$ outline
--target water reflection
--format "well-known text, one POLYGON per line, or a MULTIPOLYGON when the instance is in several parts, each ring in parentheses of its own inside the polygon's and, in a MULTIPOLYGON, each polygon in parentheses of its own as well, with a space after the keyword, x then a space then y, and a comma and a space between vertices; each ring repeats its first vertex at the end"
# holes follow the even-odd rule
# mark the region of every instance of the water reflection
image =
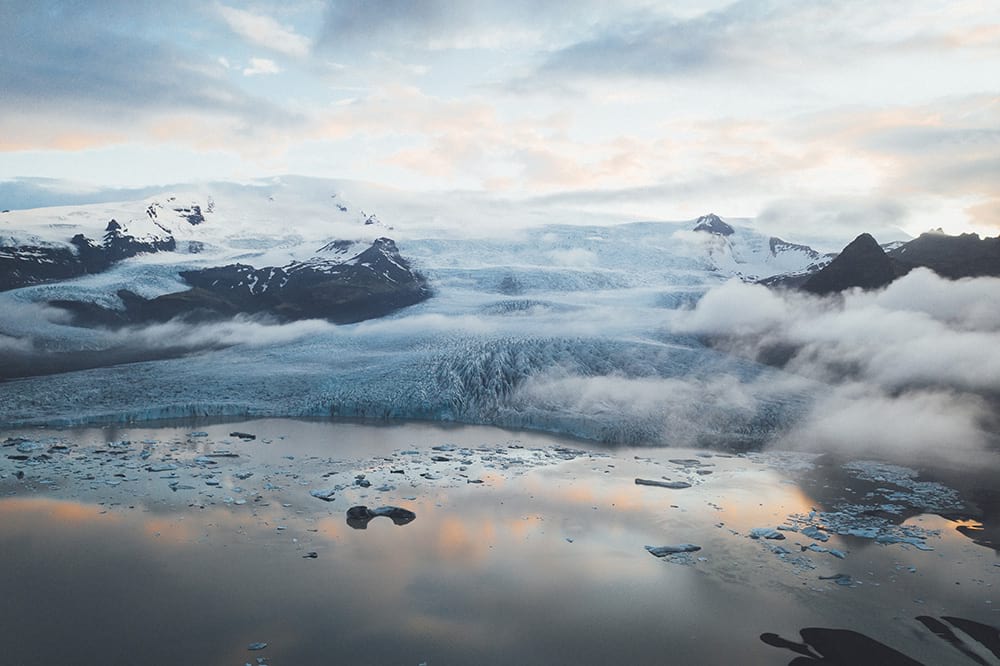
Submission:
MULTIPOLYGON (((988 621, 993 568, 977 547, 954 531, 954 523, 932 515, 910 517, 930 529, 946 529, 930 554, 899 544, 861 548, 835 535, 827 545, 848 551, 847 560, 809 551, 815 568, 795 568, 763 542, 747 538, 750 528, 780 526, 788 516, 823 506, 822 493, 804 490, 774 469, 739 458, 700 458, 712 474, 696 477, 668 460, 698 453, 624 451, 538 467, 521 475, 521 468, 491 469, 479 453, 463 473, 484 483, 470 484, 442 462, 437 482, 421 477, 431 453, 425 444, 440 444, 446 435, 429 429, 377 431, 377 451, 362 457, 363 429, 342 450, 333 444, 345 430, 305 430, 286 423, 239 427, 258 434, 256 442, 234 443, 242 457, 197 472, 218 478, 219 488, 182 469, 197 491, 161 492, 168 480, 121 465, 132 481, 113 488, 93 481, 60 490, 8 480, 7 491, 40 495, 0 499, 0 639, 10 663, 247 663, 246 644, 268 642, 264 655, 276 663, 630 663, 779 664, 787 658, 757 636, 793 636, 802 625, 839 627, 900 651, 943 664, 957 652, 945 639, 922 644, 911 627, 891 618, 919 602, 921 611, 946 620, 958 616, 988 621), (335 469, 347 480, 365 471, 373 488, 343 487, 329 503, 309 496, 309 490, 336 486, 329 457, 359 456, 335 469), (686 566, 650 558, 642 546, 688 542, 702 547, 686 566), (635 485, 634 478, 692 479, 693 487, 679 490, 635 485), (379 510, 349 510, 378 505, 405 508, 420 520, 401 514, 375 521, 379 510), (842 571, 860 583, 847 589, 819 579, 842 571), (401 449, 425 446, 412 465, 388 445, 401 449), (399 488, 375 493, 385 479, 399 488), (246 480, 235 473, 251 469, 257 473, 246 480)), ((505 446, 508 434, 490 429, 447 430, 448 442, 505 446)), ((149 430, 125 434, 188 447, 184 434, 149 430)), ((200 453, 218 449, 232 425, 195 443, 200 453)), ((782 543, 798 557, 802 537, 790 532, 782 543)), ((809 659, 827 658, 808 641, 809 659)))
MULTIPOLYGON (((806 666, 810 664, 825 664, 833 666, 924 666, 920 662, 864 634, 849 630, 821 628, 800 629, 801 643, 786 639, 774 633, 761 633, 760 640, 767 645, 788 650, 799 655, 789 662, 789 666, 806 666)), ((988 653, 1000 660, 1000 631, 995 627, 963 618, 919 616, 915 619, 925 628, 953 648, 968 661, 985 666, 996 662, 988 657, 988 653)))
POLYGON ((802 639, 801 643, 788 640, 772 633, 765 633, 760 636, 761 641, 771 646, 790 650, 803 656, 794 658, 789 662, 789 666, 806 666, 810 664, 824 664, 830 666, 923 666, 922 664, 893 649, 863 634, 848 630, 817 628, 805 628, 799 632, 802 639))

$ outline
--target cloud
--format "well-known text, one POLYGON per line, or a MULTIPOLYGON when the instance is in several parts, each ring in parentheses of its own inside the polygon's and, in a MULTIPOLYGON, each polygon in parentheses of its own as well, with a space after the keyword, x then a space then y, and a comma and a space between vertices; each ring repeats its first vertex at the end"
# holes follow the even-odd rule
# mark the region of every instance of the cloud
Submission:
POLYGON ((0 333, 0 361, 7 355, 16 353, 21 354, 31 351, 33 347, 31 341, 21 338, 10 336, 0 333))
POLYGON ((821 396, 805 418, 776 442, 776 446, 820 452, 834 452, 852 456, 877 455, 882 458, 921 463, 977 464, 991 439, 988 429, 997 425, 990 422, 991 406, 979 397, 943 391, 913 391, 895 395, 879 392, 861 383, 837 387, 821 396))
MULTIPOLYGON (((325 49, 351 50, 377 44, 382 49, 387 45, 428 50, 461 49, 508 49, 512 47, 545 47, 545 40, 559 40, 562 34, 572 34, 608 13, 597 0, 550 0, 540 3, 527 0, 469 0, 459 3, 442 0, 384 0, 377 2, 362 0, 339 0, 329 5, 318 43, 325 49)), ((618 3, 627 7, 635 2, 618 3)))
POLYGON ((1000 302, 1000 278, 979 278, 950 281, 922 267, 876 292, 849 291, 838 297, 819 298, 799 293, 781 292, 731 281, 708 292, 693 310, 680 313, 672 324, 673 330, 705 336, 715 347, 755 359, 779 363, 788 371, 828 386, 796 429, 781 443, 800 447, 884 453, 888 450, 930 453, 935 446, 976 448, 998 439, 996 412, 1000 399, 1000 316, 990 304, 1000 302))
POLYGON ((911 236, 899 227, 906 222, 907 208, 897 200, 887 198, 818 196, 792 199, 773 200, 765 205, 754 220, 755 226, 767 233, 797 242, 813 245, 818 249, 838 252, 851 239, 860 233, 869 232, 881 243, 899 240, 908 240, 911 236), (834 243, 835 238, 841 242, 834 243))
POLYGON ((243 69, 244 76, 251 76, 263 74, 277 74, 283 70, 272 60, 263 58, 251 58, 249 66, 243 69))
POLYGON ((228 6, 220 3, 215 5, 215 10, 229 28, 252 43, 292 57, 303 58, 309 54, 311 46, 310 40, 290 27, 281 24, 271 17, 228 6))
MULTIPOLYGON (((861 164, 876 166, 871 183, 872 200, 880 203, 873 216, 876 223, 903 222, 899 201, 906 201, 909 215, 930 199, 946 199, 955 210, 946 211, 946 219, 956 217, 965 207, 968 218, 987 228, 987 233, 1000 233, 996 217, 990 214, 990 204, 1000 198, 1000 122, 1000 96, 995 93, 949 96, 918 104, 869 107, 836 108, 792 119, 785 125, 787 139, 815 146, 839 146, 841 150, 850 151, 861 164)), ((920 230, 937 226, 933 216, 942 217, 940 210, 931 210, 920 218, 924 225, 920 230)), ((777 211, 765 212, 780 217, 783 202, 776 202, 777 211)))
MULTIPOLYGON (((0 122, 7 128, 0 150, 50 149, 77 150, 143 139, 157 141, 155 132, 165 121, 182 116, 196 120, 187 132, 189 140, 200 132, 232 139, 296 122, 297 115, 266 99, 248 93, 227 78, 227 73, 216 57, 201 53, 188 41, 172 39, 171 31, 181 29, 164 15, 163 7, 150 2, 122 3, 72 3, 50 0, 39 3, 4 3, 2 19, 9 32, 0 43, 0 58, 6 63, 0 70, 0 122), (153 31, 144 28, 162 22, 170 28, 153 31)), ((171 5, 176 14, 196 13, 196 6, 171 5)))

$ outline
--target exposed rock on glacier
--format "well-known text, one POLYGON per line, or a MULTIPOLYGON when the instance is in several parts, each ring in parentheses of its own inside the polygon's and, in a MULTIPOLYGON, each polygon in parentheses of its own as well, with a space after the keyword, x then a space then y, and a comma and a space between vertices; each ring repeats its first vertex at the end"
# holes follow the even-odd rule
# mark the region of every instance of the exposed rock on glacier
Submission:
POLYGON ((83 275, 103 272, 119 261, 139 254, 176 250, 176 240, 166 229, 160 228, 158 233, 139 235, 129 232, 127 227, 113 219, 108 222, 101 244, 96 242, 82 234, 77 234, 70 239, 68 244, 6 244, 0 245, 0 291, 14 289, 33 284, 69 279, 83 275))
POLYGON ((266 267, 258 269, 242 264, 180 272, 181 277, 193 288, 148 299, 127 290, 117 291, 124 309, 118 310, 78 301, 57 300, 50 303, 71 312, 79 324, 109 326, 169 321, 178 317, 191 322, 228 318, 241 314, 268 314, 281 320, 324 319, 337 323, 352 323, 381 316, 400 308, 425 300, 431 293, 425 278, 411 269, 391 239, 379 238, 368 249, 345 261, 318 257, 305 262, 294 262, 283 267, 266 267))

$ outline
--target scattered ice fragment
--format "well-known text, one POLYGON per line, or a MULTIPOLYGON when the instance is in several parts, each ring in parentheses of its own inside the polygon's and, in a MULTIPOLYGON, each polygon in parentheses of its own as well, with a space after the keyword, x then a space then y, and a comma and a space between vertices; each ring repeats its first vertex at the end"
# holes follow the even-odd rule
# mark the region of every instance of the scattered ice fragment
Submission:
POLYGON ((809 526, 802 529, 800 534, 818 541, 825 542, 829 540, 829 535, 822 531, 817 526, 809 526))
POLYGON ((247 648, 248 650, 252 651, 263 650, 269 645, 265 642, 256 642, 248 645, 247 648))
POLYGON ((891 534, 884 534, 879 536, 875 539, 876 543, 885 544, 892 544, 899 543, 911 545, 922 551, 931 551, 935 549, 927 545, 924 539, 914 536, 899 536, 891 534))
POLYGON ((327 502, 331 502, 335 499, 334 495, 335 491, 334 489, 318 489, 310 491, 311 496, 322 500, 327 502))
POLYGON ((256 436, 252 434, 238 431, 234 431, 229 434, 232 437, 236 437, 243 440, 247 441, 256 439, 256 436))
POLYGON ((771 528, 752 528, 749 535, 753 539, 758 539, 765 538, 763 539, 783 540, 787 537, 778 530, 771 528))
POLYGON ((318 553, 314 551, 311 551, 302 556, 305 559, 317 559, 318 557, 318 553))
POLYGON ((195 438, 199 438, 208 437, 208 433, 203 431, 197 431, 193 432, 187 434, 188 437, 195 438))

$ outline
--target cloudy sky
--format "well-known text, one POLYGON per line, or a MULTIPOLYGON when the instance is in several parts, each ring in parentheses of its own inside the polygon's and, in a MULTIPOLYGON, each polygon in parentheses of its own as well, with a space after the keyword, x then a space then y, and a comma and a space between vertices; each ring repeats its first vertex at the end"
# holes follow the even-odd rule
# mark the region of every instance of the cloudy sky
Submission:
POLYGON ((0 128, 0 180, 29 185, 119 188, 204 180, 238 180, 283 173, 365 180, 407 189, 482 191, 498 197, 667 219, 685 219, 711 210, 728 217, 758 217, 793 239, 798 224, 846 230, 897 225, 913 233, 932 227, 1000 234, 1000 4, 980 0, 840 1, 556 0, 291 0, 283 3, 186 0, 0 0, 0 128))

